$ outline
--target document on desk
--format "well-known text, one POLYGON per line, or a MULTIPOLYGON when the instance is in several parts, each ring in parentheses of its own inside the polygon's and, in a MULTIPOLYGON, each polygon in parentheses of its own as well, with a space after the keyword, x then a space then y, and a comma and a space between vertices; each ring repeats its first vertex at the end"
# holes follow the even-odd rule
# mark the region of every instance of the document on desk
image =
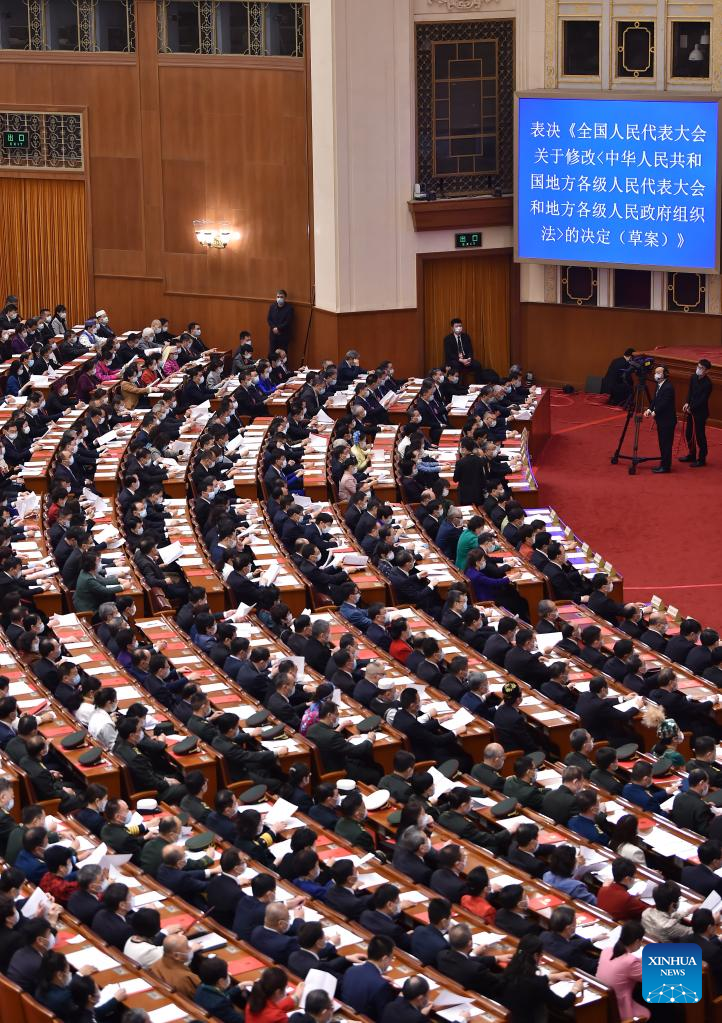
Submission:
POLYGON ((127 979, 124 983, 108 984, 102 988, 96 1008, 106 1003, 116 996, 121 987, 124 988, 127 994, 137 994, 151 989, 151 985, 142 978, 127 979))
POLYGON ((66 956, 67 961, 78 971, 85 966, 92 966, 96 972, 98 972, 117 967, 120 964, 115 959, 93 946, 75 952, 67 953, 66 956))
POLYGON ((169 1003, 161 1007, 152 1011, 148 1015, 151 1023, 173 1023, 173 1021, 188 1018, 188 1013, 183 1009, 174 1003, 169 1003))

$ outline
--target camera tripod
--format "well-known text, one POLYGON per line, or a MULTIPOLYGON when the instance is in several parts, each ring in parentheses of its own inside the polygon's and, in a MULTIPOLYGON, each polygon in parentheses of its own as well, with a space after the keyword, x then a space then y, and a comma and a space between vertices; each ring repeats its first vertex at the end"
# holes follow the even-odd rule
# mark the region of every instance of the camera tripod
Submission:
POLYGON ((646 378, 642 377, 634 385, 632 394, 627 401, 626 408, 627 413, 616 450, 611 458, 611 464, 618 464, 620 459, 631 461, 628 472, 631 476, 636 474, 638 464, 647 461, 659 461, 658 456, 646 456, 642 457, 638 456, 639 444, 639 434, 644 412, 652 404, 647 388, 646 378), (634 423, 632 451, 631 455, 620 454, 630 423, 633 418, 634 423))

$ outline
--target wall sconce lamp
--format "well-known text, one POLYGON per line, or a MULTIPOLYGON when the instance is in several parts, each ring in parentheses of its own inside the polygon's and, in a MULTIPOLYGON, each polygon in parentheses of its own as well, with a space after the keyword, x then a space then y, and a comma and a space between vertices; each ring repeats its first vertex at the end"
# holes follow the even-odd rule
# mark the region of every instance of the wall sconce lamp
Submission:
POLYGON ((215 225, 210 222, 204 221, 194 221, 193 224, 196 238, 201 247, 211 249, 225 249, 232 238, 232 231, 225 225, 215 225))

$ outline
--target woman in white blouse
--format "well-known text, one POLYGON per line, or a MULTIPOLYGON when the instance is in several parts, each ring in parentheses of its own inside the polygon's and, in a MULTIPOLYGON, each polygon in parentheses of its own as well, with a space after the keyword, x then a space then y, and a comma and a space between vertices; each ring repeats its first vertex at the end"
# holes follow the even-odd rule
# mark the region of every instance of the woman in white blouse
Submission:
POLYGON ((91 736, 107 750, 112 749, 118 735, 115 723, 117 708, 117 694, 115 689, 111 687, 101 688, 95 695, 94 702, 94 711, 88 722, 88 730, 91 736))
POLYGON ((638 817, 633 814, 625 814, 617 821, 610 844, 617 857, 623 857, 628 859, 639 866, 646 866, 646 859, 638 834, 638 817))
POLYGON ((81 703, 75 712, 75 717, 86 729, 95 710, 95 703, 94 701, 95 693, 99 691, 101 687, 99 680, 92 677, 81 680, 80 690, 82 698, 81 703))

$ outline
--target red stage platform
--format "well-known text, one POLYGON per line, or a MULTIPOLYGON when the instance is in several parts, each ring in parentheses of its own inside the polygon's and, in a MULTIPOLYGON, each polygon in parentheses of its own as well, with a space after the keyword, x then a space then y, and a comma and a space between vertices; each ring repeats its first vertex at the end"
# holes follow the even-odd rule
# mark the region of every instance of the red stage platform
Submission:
POLYGON ((646 349, 640 346, 638 350, 647 352, 669 368, 671 381, 675 384, 678 410, 682 407, 686 399, 689 377, 694 371, 699 358, 707 358, 713 365, 709 373, 713 386, 710 402, 710 425, 722 427, 722 346, 666 346, 646 349))

